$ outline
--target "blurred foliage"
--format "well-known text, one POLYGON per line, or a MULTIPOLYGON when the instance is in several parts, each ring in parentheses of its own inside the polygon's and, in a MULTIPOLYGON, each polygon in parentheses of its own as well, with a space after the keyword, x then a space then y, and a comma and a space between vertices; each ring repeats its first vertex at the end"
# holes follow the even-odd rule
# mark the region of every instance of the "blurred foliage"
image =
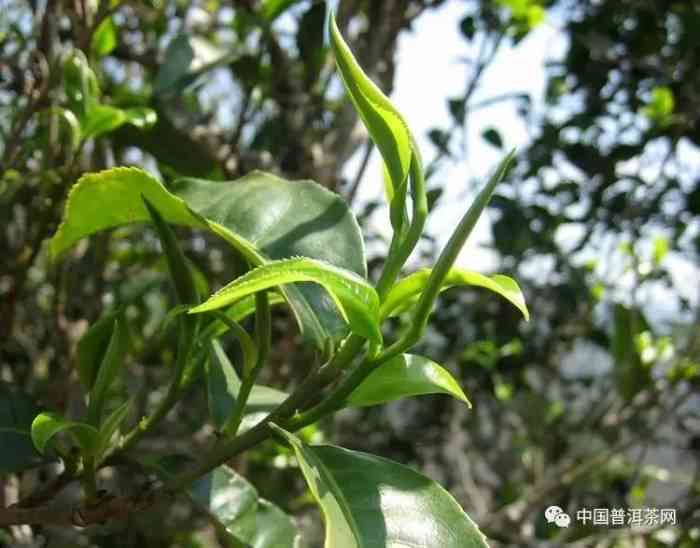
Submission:
MULTIPOLYGON (((392 90, 398 37, 426 12, 454 2, 464 6, 464 18, 455 22, 473 52, 463 95, 447 98, 453 124, 432 129, 431 210, 442 209, 440 168, 462 159, 471 112, 485 106, 473 97, 498 52, 517 47, 542 25, 557 25, 566 44, 563 57, 549 61, 544 105, 521 93, 492 100, 514 102, 533 139, 519 152, 517 165, 492 202, 492 245, 503 270, 521 280, 533 320, 527 325, 510 305, 477 292, 444 294, 434 314, 425 351, 459 374, 473 410, 438 396, 366 410, 352 410, 305 436, 332 439, 425 469, 450 489, 498 547, 578 542, 577 546, 696 546, 700 532, 699 424, 700 326, 698 267, 700 252, 700 70, 700 6, 695 2, 663 0, 448 0, 343 0, 336 9, 339 25, 362 66, 386 93, 392 90), (545 522, 542 510, 555 503, 573 515, 582 507, 675 507, 679 526, 662 531, 575 526, 561 531, 545 522)), ((118 391, 133 396, 135 417, 162 396, 178 340, 164 313, 175 300, 155 231, 127 226, 82 243, 60 266, 49 267, 45 239, 55 231, 65 197, 82 173, 118 165, 141 165, 170 183, 180 175, 231 180, 259 167, 292 178, 311 178, 353 200, 363 173, 346 175, 349 158, 371 151, 335 75, 322 29, 328 7, 322 1, 121 1, 79 2, 6 0, 0 3, 0 253, 0 380, 22 390, 2 386, 0 411, 25 422, 38 405, 72 414, 81 411, 80 372, 87 355, 104 353, 104 340, 89 348, 80 338, 106 311, 125 317, 131 351, 118 391)), ((148 512, 120 525, 89 531, 98 546, 216 546, 205 521, 178 507, 166 517, 148 512)), ((309 523, 310 503, 290 451, 269 442, 232 464, 255 485, 248 487, 309 523)), ((220 286, 242 272, 241 258, 207 234, 178 229, 178 236, 201 285, 220 286)), ((180 406, 144 446, 150 452, 206 446, 209 434, 198 430, 206 410, 206 387, 191 387, 187 406, 180 406)), ((274 336, 279 343, 263 382, 280 388, 297 382, 312 365, 291 317, 275 312, 274 336)), ((0 501, 10 503, 55 472, 50 461, 42 469, 25 473, 21 483, 1 478, 0 501)), ((0 445, 21 444, 21 459, 3 453, 7 466, 36 465, 44 460, 11 432, 0 432, 0 445)), ((76 546, 76 535, 45 528, 32 532, 50 539, 50 546, 76 546)), ((489 125, 481 135, 492 147, 508 147, 508 135, 489 125)), ((385 212, 377 203, 355 203, 363 222, 385 212)), ((426 237, 417 260, 425 262, 438 251, 437 240, 426 237)), ((0 544, 30 543, 26 532, 0 533, 0 544)), ((135 483, 149 479, 128 470, 119 476, 135 483)), ((372 249, 383 244, 382 231, 367 237, 372 249)), ((379 252, 369 268, 376 275, 383 259, 379 252)))

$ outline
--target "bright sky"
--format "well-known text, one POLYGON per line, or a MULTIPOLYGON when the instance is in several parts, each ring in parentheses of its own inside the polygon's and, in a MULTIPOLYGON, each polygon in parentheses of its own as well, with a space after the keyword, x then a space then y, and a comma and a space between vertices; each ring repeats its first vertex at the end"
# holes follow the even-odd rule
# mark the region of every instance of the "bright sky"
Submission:
MULTIPOLYGON (((427 165, 436 150, 426 135, 430 129, 450 127, 451 120, 445 99, 463 95, 470 68, 459 60, 475 56, 474 48, 460 33, 459 24, 466 13, 465 5, 455 2, 448 2, 438 9, 430 10, 417 19, 412 33, 403 33, 400 38, 395 86, 391 99, 406 119, 418 142, 427 165)), ((445 190, 437 210, 429 217, 428 230, 443 242, 449 237, 451 230, 468 207, 474 194, 474 178, 481 183, 495 167, 505 153, 484 142, 480 135, 483 130, 492 126, 499 130, 504 140, 505 150, 523 146, 528 140, 525 126, 516 111, 515 102, 509 101, 475 111, 469 118, 468 157, 462 161, 445 166, 429 183, 433 186, 444 186, 445 190)), ((495 60, 482 77, 481 84, 473 98, 473 102, 510 92, 529 93, 536 106, 544 95, 545 78, 544 65, 547 55, 561 52, 565 43, 552 25, 542 24, 514 49, 504 44, 495 60)), ((483 217, 457 261, 462 266, 484 271, 495 268, 495 254, 478 247, 489 240, 489 221, 483 217)), ((383 194, 379 157, 375 152, 360 189, 360 200, 381 199, 383 194)), ((373 219, 377 226, 388 229, 387 212, 382 210, 373 219)), ((348 166, 348 174, 353 174, 357 168, 359 157, 348 166)))

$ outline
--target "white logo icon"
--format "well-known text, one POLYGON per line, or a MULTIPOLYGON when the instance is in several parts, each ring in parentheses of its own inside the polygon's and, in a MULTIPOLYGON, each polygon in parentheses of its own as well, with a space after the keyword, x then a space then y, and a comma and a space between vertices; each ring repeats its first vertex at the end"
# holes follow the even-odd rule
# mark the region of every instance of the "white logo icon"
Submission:
POLYGON ((558 506, 549 506, 545 511, 545 517, 548 523, 553 523, 557 526, 561 528, 569 527, 571 520, 570 516, 564 512, 562 508, 558 506))

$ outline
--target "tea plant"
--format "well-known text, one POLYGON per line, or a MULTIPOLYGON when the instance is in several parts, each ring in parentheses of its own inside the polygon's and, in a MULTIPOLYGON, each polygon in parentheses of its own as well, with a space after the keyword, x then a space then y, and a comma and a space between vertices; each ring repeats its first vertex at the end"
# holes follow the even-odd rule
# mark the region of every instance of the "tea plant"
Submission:
MULTIPOLYGON (((435 482, 405 466, 382 458, 329 445, 310 445, 294 433, 344 408, 377 405, 406 397, 442 393, 471 405, 451 373, 426 357, 408 353, 422 337, 438 294, 450 286, 469 285, 487 288, 508 300, 528 318, 528 311, 517 283, 503 275, 489 277, 454 267, 455 259, 513 158, 506 156, 461 220, 433 268, 399 277, 423 231, 428 210, 421 156, 402 116, 362 71, 331 18, 331 45, 345 88, 384 161, 386 190, 393 233, 383 270, 375 286, 368 281, 363 242, 356 219, 341 198, 311 181, 289 181, 258 171, 231 183, 184 178, 167 187, 140 168, 116 168, 83 176, 70 191, 60 227, 49 243, 50 258, 55 262, 81 239, 103 230, 138 222, 151 223, 158 234, 178 301, 166 316, 164 329, 176 324, 178 336, 171 376, 165 395, 148 415, 129 425, 132 400, 118 401, 111 390, 130 351, 127 317, 122 308, 108 312, 88 330, 78 345, 79 377, 87 402, 85 415, 75 420, 47 410, 32 418, 30 433, 35 448, 48 458, 59 457, 65 466, 57 484, 81 483, 84 501, 75 509, 51 505, 56 484, 15 506, 0 510, 0 525, 25 524, 89 526, 167 502, 182 492, 209 518, 227 544, 278 548, 299 545, 299 535, 292 520, 276 505, 259 497, 254 487, 225 463, 272 437, 291 446, 307 484, 325 519, 326 546, 347 548, 377 546, 486 546, 485 538, 452 497, 435 482), (207 387, 210 421, 218 434, 206 454, 184 458, 167 454, 155 460, 139 454, 138 447, 194 384, 207 387), (273 345, 271 307, 289 306, 305 342, 316 352, 318 363, 290 394, 256 382, 273 345), (179 244, 173 224, 207 232, 224 239, 247 264, 249 270, 207 298, 179 244), (130 495, 113 495, 100 489, 100 470, 125 461, 157 474, 162 480, 130 495), (387 319, 400 315, 409 320, 396 340, 384 341, 382 326, 387 319), (234 366, 219 341, 225 334, 233 336, 240 346, 241 362, 234 366), (250 334, 243 321, 252 316, 254 328, 250 334)), ((125 123, 146 124, 153 114, 146 110, 121 110, 99 104, 99 89, 87 64, 77 56, 66 63, 71 108, 61 114, 77 142, 125 123)), ((14 429, 19 423, 15 412, 1 427, 14 429)))

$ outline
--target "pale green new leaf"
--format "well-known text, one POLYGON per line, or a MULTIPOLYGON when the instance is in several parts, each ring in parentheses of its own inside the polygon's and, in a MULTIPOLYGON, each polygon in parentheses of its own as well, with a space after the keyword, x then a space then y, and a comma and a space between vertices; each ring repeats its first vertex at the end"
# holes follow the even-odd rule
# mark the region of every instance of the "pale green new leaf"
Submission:
MULTIPOLYGON (((520 310, 526 320, 529 320, 529 314, 524 297, 517 283, 508 276, 496 275, 489 277, 475 272, 452 267, 439 291, 443 291, 451 287, 470 285, 488 289, 502 296, 520 310)), ((400 280, 390 291, 381 306, 380 316, 383 320, 388 317, 397 315, 415 305, 422 292, 431 273, 431 269, 422 269, 400 280)))
POLYGON ((99 440, 99 434, 96 428, 88 424, 67 420, 61 416, 54 413, 45 412, 39 414, 33 421, 31 427, 31 438, 36 448, 41 454, 45 453, 47 445, 52 438, 57 434, 61 432, 66 431, 71 434, 76 443, 88 454, 93 455, 98 446, 99 440))
POLYGON ((413 152, 412 139, 406 123, 398 111, 384 94, 368 77, 357 62, 337 27, 334 17, 331 17, 329 22, 330 40, 336 63, 346 89, 355 107, 374 142, 380 151, 389 173, 393 189, 387 189, 387 193, 391 195, 406 181, 413 152))
POLYGON ((431 547, 450 548, 487 548, 485 537, 450 494, 437 483, 405 466, 376 456, 332 446, 307 446, 295 436, 275 426, 270 425, 288 441, 294 450, 307 483, 323 514, 326 532, 325 548, 431 547))
POLYGON ((99 441, 96 455, 98 459, 102 457, 110 447, 110 443, 129 413, 133 400, 129 399, 111 412, 103 422, 99 430, 99 441))
POLYGON ((349 397, 347 402, 348 406, 368 406, 381 404, 400 399, 414 396, 440 393, 450 395, 470 406, 470 402, 455 379, 446 369, 426 358, 416 355, 404 354, 395 357, 388 362, 377 367, 353 392, 349 397))
POLYGON ((90 400, 88 410, 88 421, 94 425, 99 425, 101 421, 102 411, 108 391, 123 365, 129 342, 126 321, 122 315, 118 314, 114 322, 111 337, 96 375, 95 381, 90 392, 90 400))
POLYGON ((365 279, 352 272, 334 266, 324 262, 306 258, 291 258, 267 263, 238 278, 220 290, 200 305, 191 309, 189 313, 199 313, 218 309, 226 306, 256 292, 292 283, 305 282, 313 282, 324 287, 349 325, 352 331, 376 342, 381 342, 381 334, 378 321, 379 300, 375 290, 365 279))

